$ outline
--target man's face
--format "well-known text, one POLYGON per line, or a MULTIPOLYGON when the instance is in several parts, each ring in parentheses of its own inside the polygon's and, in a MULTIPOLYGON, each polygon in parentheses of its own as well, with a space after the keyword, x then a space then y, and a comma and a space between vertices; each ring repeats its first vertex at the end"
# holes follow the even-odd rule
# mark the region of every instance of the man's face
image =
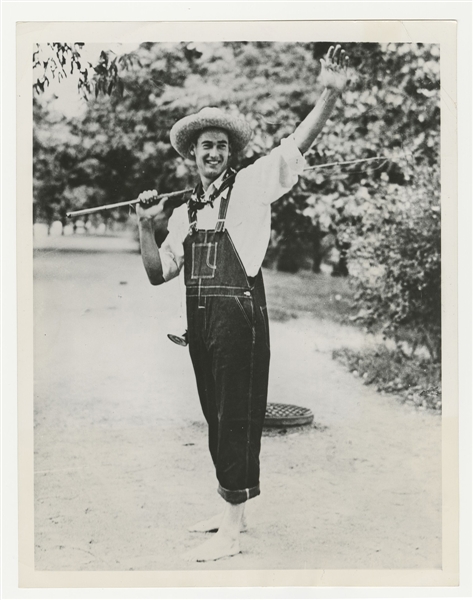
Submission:
POLYGON ((196 164, 201 178, 211 182, 218 178, 227 167, 230 156, 230 148, 228 135, 225 131, 217 129, 210 129, 201 133, 192 149, 196 160, 196 164))

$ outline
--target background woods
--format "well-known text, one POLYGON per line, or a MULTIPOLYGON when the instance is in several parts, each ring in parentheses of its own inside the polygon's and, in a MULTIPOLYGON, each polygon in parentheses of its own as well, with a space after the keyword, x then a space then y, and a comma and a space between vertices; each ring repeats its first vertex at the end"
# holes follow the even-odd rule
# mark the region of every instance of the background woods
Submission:
MULTIPOLYGON (((266 263, 291 273, 304 268, 318 272, 328 248, 336 247, 333 274, 349 275, 355 289, 353 319, 399 342, 408 342, 411 351, 422 344, 436 363, 440 361, 440 98, 439 45, 404 44, 344 44, 351 58, 350 83, 326 127, 306 158, 310 166, 380 156, 385 160, 306 171, 292 192, 273 205, 273 236, 266 263)), ((321 59, 331 43, 234 43, 145 43, 125 55, 103 50, 93 63, 84 59, 84 45, 58 44, 37 48, 34 57, 34 220, 51 224, 55 219, 66 223, 66 211, 135 198, 144 189, 156 188, 163 192, 187 187, 196 181, 193 165, 179 157, 169 144, 169 131, 175 120, 208 104, 243 114, 255 133, 244 155, 237 158, 236 167, 243 167, 269 151, 307 115, 321 90, 317 80, 321 59), (73 73, 77 77, 79 94, 87 98, 84 110, 74 116, 61 114, 54 96, 43 93, 49 89, 60 97, 62 87, 52 83, 73 73), (39 57, 48 50, 46 60, 39 57)), ((105 219, 126 224, 130 212, 126 209, 89 218, 94 225, 105 219)))

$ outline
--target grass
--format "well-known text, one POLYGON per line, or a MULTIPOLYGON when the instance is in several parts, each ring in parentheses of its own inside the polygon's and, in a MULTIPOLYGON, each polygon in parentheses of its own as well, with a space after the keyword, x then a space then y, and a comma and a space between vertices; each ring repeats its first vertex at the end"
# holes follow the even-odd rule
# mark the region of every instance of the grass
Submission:
MULTIPOLYGON (((403 402, 441 412, 441 371, 439 365, 426 358, 415 356, 407 356, 399 349, 393 349, 381 345, 373 349, 355 350, 344 348, 333 351, 333 358, 343 364, 356 376, 363 378, 365 384, 375 386, 379 392, 394 394, 403 402)), ((315 274, 309 271, 302 271, 296 274, 289 274, 266 269, 264 274, 270 317, 274 320, 284 321, 301 316, 310 316, 321 319, 327 319, 339 323, 346 323, 351 311, 353 293, 346 278, 332 277, 326 274, 315 274)))
POLYGON ((329 319, 339 323, 344 322, 349 314, 353 294, 346 278, 332 277, 326 274, 315 274, 309 271, 302 271, 296 274, 292 274, 269 270, 264 270, 264 277, 270 317, 274 320, 283 321, 300 316, 311 316, 322 319, 329 319))

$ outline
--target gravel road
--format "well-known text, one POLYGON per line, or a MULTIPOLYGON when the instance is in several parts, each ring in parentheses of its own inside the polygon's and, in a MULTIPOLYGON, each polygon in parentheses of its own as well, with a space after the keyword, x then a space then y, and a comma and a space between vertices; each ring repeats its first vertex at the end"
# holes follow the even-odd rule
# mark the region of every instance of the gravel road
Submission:
MULTIPOLYGON (((272 359, 269 401, 295 404, 311 408, 316 419, 311 427, 266 432, 263 438, 261 496, 248 503, 249 530, 242 535, 242 553, 230 559, 189 566, 180 555, 200 542, 203 534, 187 533, 187 526, 221 509, 187 350, 170 343, 165 334, 178 330, 179 289, 176 281, 157 289, 148 284, 139 255, 116 247, 107 252, 63 247, 61 251, 44 248, 35 254, 35 561, 38 570, 304 569, 441 569, 441 417, 398 402, 367 387, 330 358, 333 348, 364 343, 362 334, 355 329, 310 317, 272 322, 272 359)), ((268 301, 271 317, 271 274, 268 275, 268 301)))

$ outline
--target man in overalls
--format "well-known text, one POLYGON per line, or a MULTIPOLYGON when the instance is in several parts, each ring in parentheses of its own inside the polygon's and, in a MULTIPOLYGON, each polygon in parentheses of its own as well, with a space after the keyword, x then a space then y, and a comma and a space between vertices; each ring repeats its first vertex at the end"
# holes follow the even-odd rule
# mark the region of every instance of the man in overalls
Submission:
POLYGON ((210 454, 215 466, 219 492, 225 501, 224 513, 192 526, 191 531, 218 531, 215 535, 186 556, 191 560, 208 561, 240 553, 239 536, 244 525, 245 502, 259 494, 259 455, 267 398, 270 350, 267 310, 261 267, 270 237, 271 203, 292 189, 305 165, 303 156, 322 129, 346 83, 347 55, 338 46, 329 50, 320 75, 326 87, 315 107, 294 132, 269 154, 237 173, 229 167, 229 158, 245 148, 252 134, 246 121, 226 114, 216 108, 206 108, 177 122, 171 130, 171 143, 182 157, 195 159, 200 181, 188 204, 173 210, 166 199, 153 206, 156 190, 142 192, 137 208, 143 262, 151 283, 156 286, 177 276, 183 267, 185 277, 189 348, 203 413, 208 424, 210 454), (156 241, 156 231, 169 231, 159 249, 156 241))

